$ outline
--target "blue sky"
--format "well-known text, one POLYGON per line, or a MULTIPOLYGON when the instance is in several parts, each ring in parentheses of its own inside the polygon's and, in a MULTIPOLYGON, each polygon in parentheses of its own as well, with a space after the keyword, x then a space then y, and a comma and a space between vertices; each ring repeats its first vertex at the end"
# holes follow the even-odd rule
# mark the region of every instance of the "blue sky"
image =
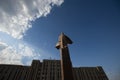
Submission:
MULTIPOLYGON (((51 58, 55 58, 59 59, 59 51, 55 49, 55 45, 57 41, 58 37, 61 32, 63 32, 67 35, 72 39, 74 43, 68 47, 70 47, 70 53, 73 66, 103 66, 104 69, 108 75, 112 75, 114 73, 119 73, 120 67, 120 62, 119 64, 120 58, 120 10, 119 1, 105 0, 95 1, 97 0, 88 1, 90 0, 65 0, 61 7, 55 7, 47 17, 38 19, 34 22, 33 23, 33 28, 28 30, 25 37, 24 36, 25 41, 29 42, 38 47, 42 47, 43 49, 48 51, 51 54, 55 56, 51 58)), ((118 74, 114 74, 117 75, 118 77, 118 74)))
MULTIPOLYGON (((72 39, 73 43, 72 45, 69 45, 70 54, 73 66, 78 66, 76 67, 83 66, 102 66, 105 71, 110 79, 111 80, 119 80, 120 72, 120 20, 120 1, 118 0, 64 0, 63 4, 57 0, 55 0, 59 2, 50 2, 56 6, 51 6, 50 13, 49 11, 49 7, 45 12, 41 10, 39 11, 43 12, 43 15, 38 15, 38 17, 35 17, 35 20, 27 17, 28 21, 32 21, 30 25, 32 27, 26 27, 24 32, 19 33, 17 33, 21 35, 14 36, 11 32, 7 31, 7 32, 3 29, 0 30, 0 36, 3 36, 0 40, 2 42, 6 43, 8 44, 4 46, 10 45, 11 47, 13 42, 16 42, 16 47, 17 45, 19 49, 19 44, 22 44, 22 50, 24 47, 23 53, 19 53, 19 50, 17 50, 20 56, 25 57, 21 59, 23 64, 28 64, 33 59, 41 59, 39 60, 46 59, 51 59, 49 58, 56 59, 60 59, 59 50, 56 49, 55 46, 58 40, 58 36, 59 36, 61 32, 63 32, 72 39), (24 52, 28 52, 28 51, 32 54, 25 54, 23 55, 24 52), (10 34, 13 38, 12 38, 8 35, 10 34), (22 34, 22 38, 20 37, 22 34), (5 33, 10 32, 7 34, 5 33), (7 37, 9 36, 10 38, 7 37), (32 51, 30 50, 33 49, 32 51)), ((0 46, 1 50, 5 47, 0 46)), ((37 16, 36 13, 35 16, 37 16)), ((50 0, 45 0, 48 1, 50 0)))

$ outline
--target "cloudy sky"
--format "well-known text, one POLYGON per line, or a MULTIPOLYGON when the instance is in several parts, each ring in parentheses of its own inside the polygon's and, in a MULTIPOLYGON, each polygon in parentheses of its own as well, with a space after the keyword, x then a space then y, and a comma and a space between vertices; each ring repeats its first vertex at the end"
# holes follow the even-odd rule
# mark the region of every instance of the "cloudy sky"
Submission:
POLYGON ((38 59, 42 61, 44 59, 60 59, 59 52, 56 48, 55 50, 55 45, 58 39, 59 33, 63 32, 67 35, 72 39, 74 43, 71 45, 69 45, 71 58, 74 67, 75 66, 102 66, 106 73, 110 79, 111 80, 119 80, 120 78, 120 44, 120 1, 118 0, 0 0, 0 64, 15 64, 30 65, 32 60, 34 59, 38 59))

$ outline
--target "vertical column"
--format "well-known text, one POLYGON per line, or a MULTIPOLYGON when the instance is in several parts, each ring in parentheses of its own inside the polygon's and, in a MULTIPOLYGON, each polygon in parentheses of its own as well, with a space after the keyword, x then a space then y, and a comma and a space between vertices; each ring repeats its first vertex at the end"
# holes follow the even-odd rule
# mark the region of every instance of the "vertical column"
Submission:
POLYGON ((72 42, 67 36, 62 33, 59 37, 59 41, 56 46, 57 49, 60 49, 61 61, 61 70, 62 80, 73 80, 73 75, 72 68, 72 64, 70 58, 69 52, 67 44, 72 44, 72 42))

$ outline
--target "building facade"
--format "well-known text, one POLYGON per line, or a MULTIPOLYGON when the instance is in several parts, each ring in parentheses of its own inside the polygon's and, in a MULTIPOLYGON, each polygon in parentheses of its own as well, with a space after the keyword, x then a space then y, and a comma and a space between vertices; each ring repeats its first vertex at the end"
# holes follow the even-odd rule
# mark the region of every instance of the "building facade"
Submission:
MULTIPOLYGON (((16 65, 0 64, 0 80, 61 80, 62 76, 61 75, 61 67, 60 60, 43 60, 43 62, 41 62, 38 60, 33 60, 31 66, 16 65)), ((108 80, 108 79, 103 69, 101 69, 103 68, 99 66, 97 67, 75 67, 71 68, 73 69, 73 74, 74 80, 108 80)))

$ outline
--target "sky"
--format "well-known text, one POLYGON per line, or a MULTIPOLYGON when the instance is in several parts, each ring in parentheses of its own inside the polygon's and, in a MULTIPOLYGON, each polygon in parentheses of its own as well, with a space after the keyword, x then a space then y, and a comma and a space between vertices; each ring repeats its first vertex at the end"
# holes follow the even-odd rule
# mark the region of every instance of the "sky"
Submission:
POLYGON ((26 65, 30 65, 32 60, 34 59, 38 59, 41 61, 44 59, 60 59, 60 54, 59 50, 56 49, 55 46, 58 40, 58 37, 62 31, 63 32, 73 41, 73 44, 69 45, 69 50, 71 58, 72 64, 74 67, 87 66, 94 66, 92 67, 98 66, 102 66, 107 75, 110 80, 120 80, 120 25, 120 1, 118 0, 28 0, 0 0, 0 55, 0 64, 13 64, 26 65))

